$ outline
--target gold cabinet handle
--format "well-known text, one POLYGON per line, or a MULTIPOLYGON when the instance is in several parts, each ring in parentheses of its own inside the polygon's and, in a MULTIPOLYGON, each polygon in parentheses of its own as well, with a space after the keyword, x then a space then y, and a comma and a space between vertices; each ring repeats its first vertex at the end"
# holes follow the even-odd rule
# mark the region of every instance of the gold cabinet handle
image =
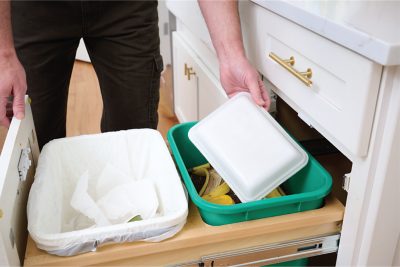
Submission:
POLYGON ((311 87, 312 83, 313 83, 311 79, 312 75, 312 71, 309 67, 306 72, 300 72, 296 70, 293 66, 295 62, 295 60, 293 56, 288 60, 284 60, 282 59, 274 53, 270 51, 269 57, 283 67, 309 87, 311 87))
POLYGON ((190 82, 190 79, 191 75, 196 75, 196 73, 194 72, 192 67, 188 67, 188 66, 185 62, 184 67, 184 75, 187 76, 187 77, 190 82))

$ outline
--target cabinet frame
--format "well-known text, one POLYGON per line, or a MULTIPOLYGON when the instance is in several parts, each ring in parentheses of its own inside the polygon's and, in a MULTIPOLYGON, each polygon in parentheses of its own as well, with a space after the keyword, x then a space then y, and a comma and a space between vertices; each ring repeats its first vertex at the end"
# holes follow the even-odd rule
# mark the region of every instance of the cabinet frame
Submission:
MULTIPOLYGON (((399 238, 400 226, 400 212, 394 203, 398 203, 400 194, 399 189, 398 175, 400 171, 400 166, 394 162, 399 158, 400 145, 397 140, 400 136, 399 124, 400 110, 400 98, 399 94, 400 82, 400 75, 399 66, 382 66, 382 71, 370 139, 367 155, 363 157, 358 156, 351 158, 352 164, 352 170, 350 174, 350 181, 343 225, 337 261, 337 266, 368 265, 391 265, 394 258, 396 262, 400 262, 400 253, 395 251, 400 242, 399 238), (385 221, 391 222, 385 225, 385 221)), ((181 4, 174 1, 168 1, 167 4, 169 9, 183 25, 194 21, 194 14, 201 14, 197 5, 181 4)), ((193 35, 198 36, 199 40, 194 42, 195 46, 203 42, 209 45, 209 37, 204 34, 206 27, 204 22, 197 21, 196 28, 183 29, 193 35)), ((247 51, 254 52, 254 47, 246 46, 247 51)), ((253 46, 258 47, 257 41, 253 35, 253 46)), ((260 58, 249 57, 252 62, 257 62, 260 58)), ((248 44, 248 36, 244 35, 244 42, 248 44)), ((268 25, 258 24, 257 27, 264 28, 268 25)), ((242 4, 257 5, 250 1, 242 4)), ((343 146, 337 148, 343 152, 343 146)), ((292 105, 297 112, 302 112, 292 105)), ((264 57, 267 55, 257 55, 257 57, 264 57)), ((255 33, 256 29, 250 31, 255 33)))

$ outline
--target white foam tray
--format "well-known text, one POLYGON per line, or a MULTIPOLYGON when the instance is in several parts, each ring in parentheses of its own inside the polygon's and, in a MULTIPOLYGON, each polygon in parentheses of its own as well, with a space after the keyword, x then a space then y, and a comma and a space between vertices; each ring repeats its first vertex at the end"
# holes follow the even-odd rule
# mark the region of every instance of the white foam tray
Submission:
POLYGON ((286 132, 272 117, 269 113, 255 104, 248 93, 239 93, 189 130, 189 138, 210 163, 228 184, 242 202, 248 202, 262 199, 270 192, 297 172, 308 163, 308 155, 286 132))

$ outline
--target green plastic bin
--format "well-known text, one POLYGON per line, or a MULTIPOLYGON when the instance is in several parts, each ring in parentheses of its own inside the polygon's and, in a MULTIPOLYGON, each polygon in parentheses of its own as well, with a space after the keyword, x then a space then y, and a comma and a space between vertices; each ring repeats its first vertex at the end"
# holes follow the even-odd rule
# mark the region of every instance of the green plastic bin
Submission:
POLYGON ((310 210, 319 208, 323 205, 325 196, 331 191, 332 185, 332 179, 330 174, 309 154, 309 160, 307 165, 293 176, 281 185, 287 195, 282 197, 265 199, 256 201, 231 205, 221 205, 208 202, 202 199, 198 194, 192 182, 187 169, 206 163, 207 161, 189 139, 188 134, 189 129, 194 126, 197 122, 190 122, 177 125, 170 129, 167 136, 173 155, 189 194, 194 203, 198 208, 202 218, 207 224, 215 226, 281 215, 310 210))

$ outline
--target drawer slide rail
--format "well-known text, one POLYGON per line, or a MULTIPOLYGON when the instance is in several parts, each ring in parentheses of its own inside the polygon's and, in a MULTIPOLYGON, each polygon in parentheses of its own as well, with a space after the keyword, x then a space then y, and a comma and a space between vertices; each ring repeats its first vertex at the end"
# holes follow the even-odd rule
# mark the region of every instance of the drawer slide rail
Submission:
POLYGON ((203 267, 216 266, 260 266, 288 261, 320 255, 337 252, 340 238, 340 234, 334 234, 334 235, 298 240, 289 242, 276 243, 249 248, 203 256, 200 260, 176 265, 177 266, 199 266, 203 267))

